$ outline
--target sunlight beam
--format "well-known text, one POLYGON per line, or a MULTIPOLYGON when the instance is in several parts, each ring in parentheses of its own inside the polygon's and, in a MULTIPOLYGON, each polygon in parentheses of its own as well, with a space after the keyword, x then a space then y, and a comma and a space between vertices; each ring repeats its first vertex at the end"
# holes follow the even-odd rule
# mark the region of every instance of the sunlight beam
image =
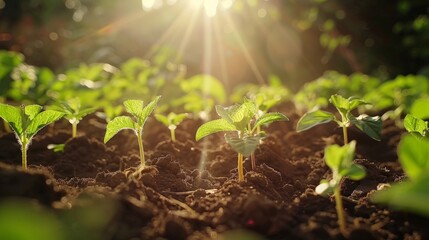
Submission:
POLYGON ((236 25, 228 15, 224 15, 226 16, 225 18, 230 26, 233 32, 236 37, 243 52, 246 60, 255 76, 256 76, 258 82, 263 85, 265 84, 265 81, 255 62, 248 49, 243 39, 237 29, 236 25))

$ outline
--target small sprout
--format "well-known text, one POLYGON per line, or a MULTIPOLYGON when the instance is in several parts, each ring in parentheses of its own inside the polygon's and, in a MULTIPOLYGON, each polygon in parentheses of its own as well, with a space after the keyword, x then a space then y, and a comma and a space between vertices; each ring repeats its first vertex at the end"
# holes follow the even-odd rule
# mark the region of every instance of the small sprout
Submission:
POLYGON ((363 114, 356 117, 352 114, 353 110, 360 106, 370 104, 359 98, 351 97, 347 99, 339 95, 332 95, 329 100, 337 109, 341 116, 341 120, 337 119, 335 115, 329 112, 318 110, 306 113, 300 119, 297 124, 297 131, 299 132, 307 130, 318 125, 334 121, 343 129, 344 144, 348 143, 347 127, 353 124, 359 129, 372 138, 379 141, 381 140, 381 134, 382 122, 379 116, 371 117, 367 115, 363 114))
POLYGON ((401 140, 398 146, 398 157, 404 171, 409 179, 402 182, 393 184, 388 188, 377 192, 372 195, 371 199, 373 202, 386 204, 395 209, 409 211, 424 216, 429 217, 429 189, 428 185, 429 179, 429 139, 425 138, 417 138, 410 135, 405 135, 401 140))
POLYGON ((265 113, 258 117, 257 114, 256 104, 246 99, 242 105, 235 105, 228 107, 216 106, 216 112, 222 119, 213 120, 205 123, 199 127, 196 133, 196 139, 197 141, 204 137, 217 132, 230 132, 225 135, 226 142, 231 146, 231 148, 238 153, 238 177, 239 181, 244 181, 243 164, 243 157, 247 157, 252 154, 260 143, 260 140, 266 136, 264 132, 257 133, 257 128, 262 125, 278 121, 285 121, 289 119, 282 114, 277 112, 271 113, 265 113))
POLYGON ((329 195, 333 193, 335 198, 336 204, 336 209, 338 217, 338 222, 341 232, 345 233, 346 228, 345 213, 344 213, 340 189, 341 191, 342 178, 347 177, 352 180, 359 180, 365 177, 366 173, 364 168, 360 165, 353 163, 356 141, 351 141, 350 143, 343 146, 333 145, 326 147, 325 152, 325 161, 328 166, 333 172, 333 176, 331 180, 322 180, 320 184, 315 188, 316 193, 325 196, 329 195))
POLYGON ((419 118, 417 118, 409 114, 407 114, 404 120, 404 126, 407 131, 412 134, 419 137, 429 137, 429 131, 428 122, 423 120, 419 118))
POLYGON ((0 116, 4 121, 8 122, 10 126, 15 133, 18 140, 21 146, 22 156, 22 168, 27 170, 27 151, 28 147, 36 133, 44 127, 60 119, 64 116, 64 113, 52 110, 48 110, 42 111, 42 106, 38 105, 29 105, 20 107, 16 107, 5 104, 0 104, 0 116))
POLYGON ((158 96, 152 101, 147 105, 145 107, 143 101, 139 100, 125 100, 124 104, 126 111, 131 114, 133 118, 126 116, 119 116, 108 122, 104 139, 104 143, 106 143, 121 130, 128 129, 134 130, 137 136, 138 140, 140 156, 141 164, 141 168, 144 168, 145 164, 145 160, 143 144, 142 138, 143 132, 143 128, 149 116, 155 108, 161 96, 158 96))
POLYGON ((72 138, 75 138, 77 134, 77 126, 80 121, 87 115, 95 111, 97 109, 95 108, 83 108, 82 110, 81 103, 81 102, 79 98, 73 98, 59 104, 58 108, 60 108, 59 111, 62 111, 65 115, 64 117, 69 121, 72 126, 72 138))
POLYGON ((155 118, 160 122, 164 124, 165 126, 169 128, 172 142, 175 142, 176 140, 175 130, 180 123, 186 118, 188 114, 187 113, 177 114, 172 112, 167 115, 157 114, 155 114, 155 118))

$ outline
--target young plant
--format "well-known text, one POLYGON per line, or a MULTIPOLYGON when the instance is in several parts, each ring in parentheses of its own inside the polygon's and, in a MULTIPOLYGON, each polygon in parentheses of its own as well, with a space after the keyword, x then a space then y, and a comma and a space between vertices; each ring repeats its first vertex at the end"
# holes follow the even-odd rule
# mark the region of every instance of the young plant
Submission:
POLYGON ((373 202, 386 204, 395 209, 407 211, 424 216, 429 217, 429 189, 428 185, 429 181, 429 139, 425 138, 417 138, 410 135, 405 135, 401 140, 398 147, 398 154, 399 160, 405 173, 409 179, 399 183, 396 183, 384 190, 379 191, 370 196, 373 202))
POLYGON ((417 118, 409 114, 407 114, 405 118, 403 123, 405 128, 407 131, 415 136, 420 137, 429 137, 429 129, 428 122, 423 120, 419 118, 417 118))
POLYGON ((104 143, 106 143, 121 130, 128 129, 135 131, 138 141, 141 164, 140 167, 143 168, 145 167, 145 160, 143 144, 142 138, 143 132, 143 128, 149 116, 155 108, 161 96, 158 96, 152 101, 147 105, 145 107, 143 101, 139 100, 128 100, 124 102, 125 110, 132 115, 132 117, 126 116, 120 116, 116 117, 107 124, 106 131, 104 139, 104 143))
POLYGON ((72 138, 75 138, 77 134, 77 128, 78 124, 82 119, 82 118, 96 110, 96 108, 83 108, 81 107, 81 103, 79 98, 73 98, 59 104, 59 110, 65 114, 65 118, 69 121, 72 126, 72 138))
POLYGON ((260 143, 260 140, 265 137, 264 132, 256 133, 258 126, 278 121, 285 121, 289 119, 282 114, 277 112, 271 113, 266 113, 256 118, 257 108, 253 102, 247 100, 241 105, 235 105, 228 107, 216 106, 216 112, 222 119, 213 120, 205 123, 199 127, 196 133, 196 139, 197 141, 204 137, 217 132, 228 132, 225 136, 225 140, 231 147, 234 150, 238 153, 238 181, 244 181, 243 164, 243 157, 247 157, 252 154, 260 143))
POLYGON ((315 188, 316 193, 322 195, 327 196, 333 193, 335 198, 337 215, 338 215, 338 222, 341 232, 344 233, 346 232, 346 227, 345 214, 343 208, 342 200, 340 191, 343 178, 347 177, 352 180, 359 180, 365 177, 366 173, 364 168, 357 164, 353 163, 356 141, 351 141, 350 143, 343 146, 333 145, 326 147, 325 152, 325 161, 328 166, 332 171, 333 175, 331 180, 322 180, 320 184, 315 188))
POLYGON ((176 141, 175 130, 180 123, 186 118, 188 114, 186 113, 178 114, 171 112, 167 115, 157 114, 155 114, 155 118, 169 128, 172 142, 174 142, 176 141))
POLYGON ((5 104, 0 104, 0 117, 9 124, 12 129, 15 133, 18 140, 21 146, 22 156, 22 168, 27 170, 27 151, 28 147, 36 133, 44 127, 58 120, 64 116, 64 113, 52 110, 48 110, 42 111, 42 106, 36 105, 29 105, 20 107, 16 107, 5 104))
POLYGON ((341 119, 337 119, 335 115, 329 112, 318 110, 306 113, 300 118, 297 124, 297 131, 300 132, 307 130, 318 125, 334 121, 343 129, 344 144, 348 143, 347 127, 353 124, 359 129, 372 138, 379 141, 381 140, 381 134, 382 122, 379 116, 371 117, 365 114, 360 115, 356 118, 352 113, 353 110, 360 106, 370 104, 359 98, 351 97, 347 99, 341 96, 336 94, 331 96, 329 100, 336 108, 341 116, 341 119))

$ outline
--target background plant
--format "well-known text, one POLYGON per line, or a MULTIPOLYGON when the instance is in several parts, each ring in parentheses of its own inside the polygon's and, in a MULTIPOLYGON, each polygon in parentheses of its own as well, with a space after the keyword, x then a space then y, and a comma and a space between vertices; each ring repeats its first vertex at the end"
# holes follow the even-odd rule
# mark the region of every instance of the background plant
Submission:
POLYGON ((69 121, 72 126, 72 138, 75 138, 77 134, 77 127, 80 121, 87 115, 95 111, 97 109, 92 107, 82 108, 80 99, 78 98, 73 98, 64 102, 58 103, 58 110, 63 112, 65 115, 64 117, 69 121))
POLYGON ((52 110, 48 110, 42 111, 42 107, 38 105, 29 105, 20 107, 16 107, 5 104, 0 104, 0 116, 4 121, 8 122, 10 126, 15 133, 19 143, 21 145, 22 161, 22 168, 27 170, 27 150, 30 143, 35 134, 44 127, 58 120, 64 116, 64 113, 52 110))
POLYGON ((167 115, 157 114, 155 114, 155 118, 160 122, 164 124, 170 131, 170 134, 172 142, 175 142, 176 140, 176 136, 175 131, 177 127, 188 115, 187 113, 175 114, 177 113, 171 112, 167 115))
POLYGON ((128 116, 118 116, 113 119, 107 124, 106 131, 104 138, 104 143, 106 143, 114 136, 120 131, 126 129, 130 129, 134 131, 137 136, 138 143, 141 163, 140 164, 140 168, 145 168, 145 160, 143 142, 142 138, 143 134, 143 128, 149 116, 155 108, 161 96, 157 96, 154 101, 149 102, 145 107, 143 101, 139 100, 128 100, 124 102, 125 109, 128 113, 132 115, 132 118, 128 116))
MULTIPOLYGON (((252 102, 246 99, 242 105, 235 105, 228 107, 216 106, 216 112, 222 118, 206 122, 197 129, 196 136, 197 141, 204 137, 217 132, 226 132, 225 137, 226 142, 238 153, 238 181, 244 181, 243 164, 243 157, 247 157, 252 154, 260 143, 260 140, 265 137, 265 133, 263 132, 256 133, 258 126, 271 123, 277 121, 284 121, 289 119, 282 114, 277 112, 271 113, 266 113, 256 119, 257 110, 256 105, 252 102)), ((254 163, 252 163, 253 168, 254 163)))
POLYGON ((318 125, 334 121, 343 129, 344 144, 348 144, 348 139, 347 128, 352 124, 362 131, 370 137, 376 140, 381 140, 381 133, 382 123, 380 117, 371 117, 365 114, 360 115, 357 117, 354 116, 352 112, 355 109, 360 106, 369 104, 362 99, 354 97, 351 97, 347 99, 339 95, 332 95, 329 100, 337 109, 342 119, 337 119, 337 117, 332 113, 321 110, 312 111, 305 114, 300 118, 297 124, 297 131, 299 132, 307 130, 318 125))
POLYGON ((356 143, 355 141, 351 141, 350 143, 343 146, 333 145, 326 147, 325 152, 325 161, 327 165, 332 171, 333 175, 331 180, 322 180, 320 184, 315 188, 316 193, 322 195, 329 195, 333 193, 335 198, 337 215, 338 215, 338 222, 341 232, 344 233, 346 232, 346 226, 345 215, 342 202, 341 195, 341 186, 343 178, 347 177, 352 180, 360 180, 365 177, 366 173, 364 168, 360 165, 353 163, 354 156, 356 143))

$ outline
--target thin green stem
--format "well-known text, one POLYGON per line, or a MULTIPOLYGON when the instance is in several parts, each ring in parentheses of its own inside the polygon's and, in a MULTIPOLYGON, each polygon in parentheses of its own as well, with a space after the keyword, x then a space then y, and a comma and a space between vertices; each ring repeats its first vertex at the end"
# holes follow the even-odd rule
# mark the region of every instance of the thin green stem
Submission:
POLYGON ((348 140, 347 127, 345 126, 341 127, 343 128, 343 133, 344 141, 344 145, 348 144, 348 140))
POLYGON ((72 138, 75 138, 77 135, 77 123, 72 123, 72 138))
POLYGON ((336 203, 336 209, 338 217, 338 222, 340 229, 341 233, 345 234, 344 233, 346 232, 346 227, 345 214, 343 208, 342 197, 341 199, 340 185, 339 185, 335 187, 334 192, 335 199, 336 203))
POLYGON ((22 156, 22 169, 27 170, 27 151, 28 143, 26 139, 23 139, 21 148, 22 156))
POLYGON ((238 181, 240 182, 244 181, 243 164, 243 155, 240 153, 238 153, 238 181))
POLYGON ((170 128, 171 139, 173 143, 174 142, 176 141, 175 129, 170 128))
POLYGON ((145 160, 143 144, 142 137, 142 130, 138 130, 137 134, 138 140, 139 149, 140 155, 141 164, 141 168, 144 168, 145 164, 145 160))

